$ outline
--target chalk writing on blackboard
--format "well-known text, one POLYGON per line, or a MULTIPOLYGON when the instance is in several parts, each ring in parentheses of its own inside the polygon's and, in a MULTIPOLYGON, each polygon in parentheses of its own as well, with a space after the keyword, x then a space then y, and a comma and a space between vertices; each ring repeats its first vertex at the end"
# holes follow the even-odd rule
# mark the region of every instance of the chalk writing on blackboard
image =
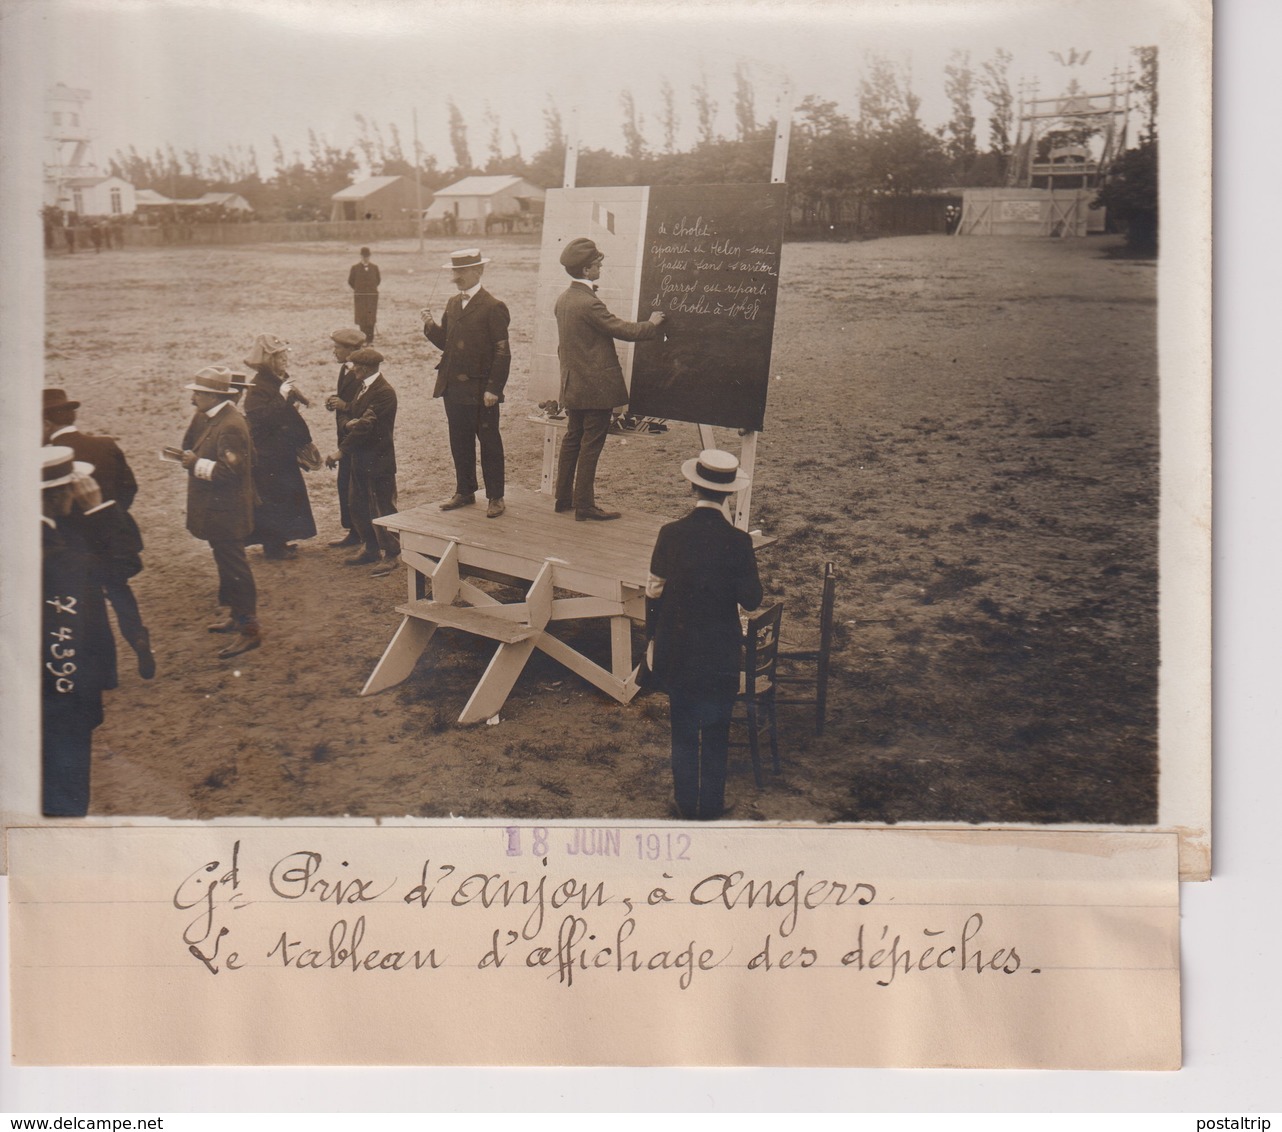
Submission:
POLYGON ((652 186, 649 193, 639 295, 638 319, 660 310, 667 316, 662 340, 638 343, 633 363, 630 408, 635 414, 754 430, 763 427, 778 284, 785 203, 785 186, 774 185, 652 186))

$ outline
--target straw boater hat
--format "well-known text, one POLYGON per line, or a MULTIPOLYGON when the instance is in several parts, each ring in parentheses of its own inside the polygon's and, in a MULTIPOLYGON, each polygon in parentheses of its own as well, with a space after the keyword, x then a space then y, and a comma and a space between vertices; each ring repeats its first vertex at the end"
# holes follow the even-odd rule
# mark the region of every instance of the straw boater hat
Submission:
POLYGON ((480 248, 473 248, 451 252, 451 262, 441 267, 451 269, 458 269, 479 266, 491 262, 489 258, 482 258, 480 248))
POLYGON ((48 388, 43 389, 43 411, 47 412, 54 409, 63 408, 73 410, 79 408, 81 404, 79 401, 69 400, 64 390, 59 388, 48 388))
POLYGON ((345 328, 331 333, 331 340, 339 345, 351 348, 361 347, 366 339, 363 333, 355 329, 345 328))
POLYGON ((239 394, 247 385, 245 375, 223 366, 211 366, 201 369, 194 377, 192 383, 187 384, 185 388, 192 391, 229 395, 239 394))
POLYGON ((89 463, 75 460, 73 449, 65 446, 43 446, 42 451, 42 490, 61 486, 71 483, 74 475, 91 475, 95 467, 89 463))
POLYGON ((739 469, 739 460, 732 454, 718 449, 705 449, 696 457, 686 460, 682 466, 682 475, 692 483, 709 490, 729 493, 741 490, 749 485, 751 479, 739 469))
POLYGON ((591 239, 580 237, 570 241, 563 250, 560 256, 560 263, 565 267, 572 269, 581 269, 589 265, 602 254, 591 239))
POLYGON ((267 334, 259 334, 256 338, 248 356, 243 360, 244 364, 256 367, 268 365, 270 358, 289 349, 289 344, 273 335, 267 334))

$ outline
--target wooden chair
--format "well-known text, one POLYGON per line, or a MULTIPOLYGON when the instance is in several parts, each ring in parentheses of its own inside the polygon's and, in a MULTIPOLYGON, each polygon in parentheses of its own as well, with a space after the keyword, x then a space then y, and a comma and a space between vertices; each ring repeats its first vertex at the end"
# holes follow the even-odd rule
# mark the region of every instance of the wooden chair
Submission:
POLYGON ((779 632, 783 609, 782 603, 777 603, 749 618, 744 637, 744 667, 741 673, 738 701, 745 703, 749 745, 756 787, 764 786, 760 753, 760 732, 763 727, 768 728, 774 774, 781 771, 775 706, 776 674, 779 646, 779 632))
POLYGON ((833 634, 836 576, 834 563, 829 562, 824 565, 818 643, 817 648, 792 648, 785 643, 780 649, 778 656, 784 670, 775 679, 785 693, 777 698, 776 703, 784 705, 815 705, 816 735, 822 735, 825 728, 829 663, 833 634), (801 671, 811 664, 815 665, 813 672, 801 671), (799 690, 795 693, 789 692, 794 688, 799 690))

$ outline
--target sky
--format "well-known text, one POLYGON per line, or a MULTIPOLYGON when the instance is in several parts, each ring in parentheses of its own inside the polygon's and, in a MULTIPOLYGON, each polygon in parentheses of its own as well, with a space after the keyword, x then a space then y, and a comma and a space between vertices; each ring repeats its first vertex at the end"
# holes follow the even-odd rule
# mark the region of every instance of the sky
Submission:
MULTIPOLYGON (((410 150, 416 110, 421 147, 445 168, 454 165, 446 108, 452 98, 467 122, 472 158, 486 160, 492 115, 499 119, 503 150, 531 156, 545 144, 544 111, 551 99, 585 146, 622 150, 620 94, 632 92, 651 148, 662 148, 660 88, 665 79, 674 88, 681 127, 678 148, 692 144, 697 129, 690 87, 704 75, 718 107, 717 132, 734 136, 734 72, 742 66, 755 86, 758 119, 770 119, 784 90, 828 98, 853 117, 863 59, 872 51, 910 68, 924 123, 934 129, 949 117, 942 72, 952 50, 969 51, 974 68, 1000 47, 1012 52, 1011 82, 1036 77, 1043 95, 1058 94, 1073 76, 1088 90, 1108 90, 1110 72, 1131 62, 1130 47, 1179 37, 1181 0, 1130 0, 1125 5, 1084 0, 913 0, 892 4, 854 0, 560 2, 476 0, 38 0, 34 64, 42 67, 44 86, 59 82, 93 92, 87 111, 98 165, 133 144, 143 153, 167 144, 208 154, 254 145, 264 175, 270 175, 274 135, 288 152, 306 152, 309 128, 343 148, 356 143, 358 112, 384 127, 394 122, 410 150), (1088 64, 1067 70, 1051 57, 1090 50, 1088 64)), ((987 127, 981 118, 977 133, 984 147, 987 127)), ((4 0, 10 8, 33 0, 4 0)))

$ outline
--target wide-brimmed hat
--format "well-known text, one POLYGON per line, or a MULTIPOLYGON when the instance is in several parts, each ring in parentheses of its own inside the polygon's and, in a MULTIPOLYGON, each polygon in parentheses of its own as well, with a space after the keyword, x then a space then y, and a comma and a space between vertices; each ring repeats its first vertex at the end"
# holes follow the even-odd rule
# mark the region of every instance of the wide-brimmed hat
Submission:
POLYGON ((384 356, 378 351, 370 347, 364 347, 355 351, 348 356, 348 364, 352 365, 369 366, 377 369, 384 362, 384 356))
POLYGON ((738 458, 731 453, 716 449, 705 449, 698 456, 684 461, 681 471, 684 477, 692 483, 709 490, 728 493, 741 490, 751 483, 750 477, 740 470, 738 458))
POLYGON ((288 343, 273 335, 267 334, 259 334, 256 338, 248 356, 243 360, 244 364, 257 367, 267 365, 271 357, 286 351, 290 348, 288 343))
POLYGON ((479 266, 491 262, 489 258, 482 258, 480 248, 472 248, 451 252, 451 262, 441 266, 450 269, 458 269, 479 266))
POLYGON ((570 241, 563 250, 560 256, 560 263, 565 267, 572 269, 580 269, 589 265, 602 254, 592 240, 581 236, 570 241))
POLYGON ((62 486, 71 482, 74 475, 91 475, 95 469, 92 464, 74 459, 74 451, 68 446, 43 446, 42 451, 42 490, 62 486))
POLYGON ((185 388, 192 391, 228 395, 234 395, 245 389, 248 384, 245 375, 223 366, 211 366, 201 369, 194 377, 192 383, 187 384, 185 388))
POLYGON ((53 409, 64 408, 73 410, 79 408, 81 404, 79 401, 69 400, 64 390, 60 388, 45 387, 43 391, 43 410, 46 412, 53 409))
POLYGON ((357 329, 344 328, 331 333, 331 338, 336 344, 352 348, 361 347, 365 341, 365 335, 357 329))

